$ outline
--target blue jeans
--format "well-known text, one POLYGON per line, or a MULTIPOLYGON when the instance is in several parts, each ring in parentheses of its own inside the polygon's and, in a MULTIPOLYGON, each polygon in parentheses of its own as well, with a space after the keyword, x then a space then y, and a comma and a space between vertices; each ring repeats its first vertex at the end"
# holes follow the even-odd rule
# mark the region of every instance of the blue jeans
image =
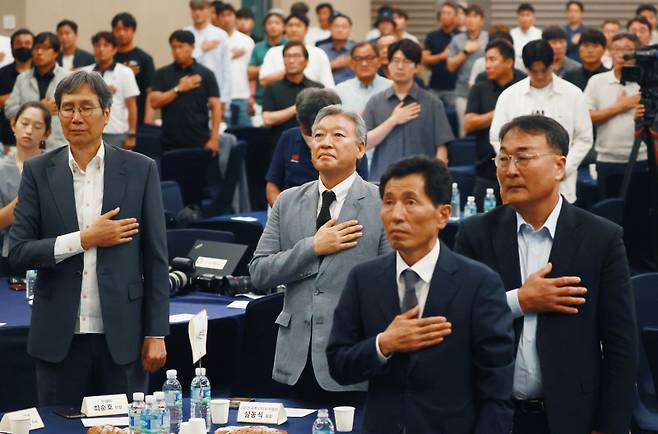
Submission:
POLYGON ((248 99, 232 99, 230 106, 230 110, 225 114, 226 120, 228 126, 252 126, 251 118, 248 113, 249 105, 248 99))

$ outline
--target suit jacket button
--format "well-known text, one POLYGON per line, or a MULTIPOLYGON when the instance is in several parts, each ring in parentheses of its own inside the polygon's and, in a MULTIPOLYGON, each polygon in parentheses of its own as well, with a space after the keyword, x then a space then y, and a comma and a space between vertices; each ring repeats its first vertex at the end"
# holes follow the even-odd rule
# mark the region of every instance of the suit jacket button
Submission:
POLYGON ((317 296, 322 292, 318 289, 316 289, 314 293, 315 296, 317 296))

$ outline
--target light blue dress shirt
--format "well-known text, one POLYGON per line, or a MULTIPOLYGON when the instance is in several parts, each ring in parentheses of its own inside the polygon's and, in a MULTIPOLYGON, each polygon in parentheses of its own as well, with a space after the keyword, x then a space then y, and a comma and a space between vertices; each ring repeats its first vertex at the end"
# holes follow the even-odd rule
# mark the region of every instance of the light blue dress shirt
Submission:
MULTIPOLYGON (((533 312, 523 312, 518 299, 518 289, 507 292, 507 301, 515 319, 523 316, 523 328, 517 351, 513 381, 513 395, 516 399, 525 400, 543 397, 542 377, 536 343, 537 326, 538 314, 533 312)), ((533 227, 525 221, 521 215, 517 213, 517 234, 520 269, 522 282, 525 283, 529 275, 544 267, 548 262, 554 238, 558 219, 563 201, 561 195, 557 204, 540 229, 535 231, 533 227)))

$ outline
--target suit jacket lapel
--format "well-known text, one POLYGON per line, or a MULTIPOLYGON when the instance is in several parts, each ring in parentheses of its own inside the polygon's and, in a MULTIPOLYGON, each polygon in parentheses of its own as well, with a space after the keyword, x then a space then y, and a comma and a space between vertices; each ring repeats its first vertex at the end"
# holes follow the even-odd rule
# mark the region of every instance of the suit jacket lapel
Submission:
POLYGON ((496 256, 498 264, 497 268, 507 290, 515 289, 521 287, 521 279, 519 259, 518 246, 516 214, 512 207, 507 206, 499 222, 498 227, 492 227, 487 229, 492 230, 493 246, 496 256))
MULTIPOLYGON (((108 144, 105 148, 104 187, 101 215, 115 208, 120 206, 125 192, 127 178, 123 160, 118 151, 108 144)), ((140 217, 138 216, 126 216, 129 217, 140 217)))
POLYGON ((65 228, 64 233, 77 232, 79 229, 75 200, 73 184, 73 179, 70 167, 68 163, 68 149, 62 149, 55 154, 52 159, 52 165, 47 169, 47 173, 50 189, 65 228))
POLYGON ((318 189, 317 180, 307 186, 306 190, 302 196, 300 202, 299 214, 300 222, 300 239, 305 237, 312 236, 317 232, 316 225, 319 196, 318 189))
POLYGON ((386 256, 386 263, 382 268, 382 272, 376 275, 372 282, 372 286, 376 288, 377 300, 381 309, 385 324, 389 324, 395 316, 401 314, 400 301, 396 278, 396 253, 392 252, 386 256))

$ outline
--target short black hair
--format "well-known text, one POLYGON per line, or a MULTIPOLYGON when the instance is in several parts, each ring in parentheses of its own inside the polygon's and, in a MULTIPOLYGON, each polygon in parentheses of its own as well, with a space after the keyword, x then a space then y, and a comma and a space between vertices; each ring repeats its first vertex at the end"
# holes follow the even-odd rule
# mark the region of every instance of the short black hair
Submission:
POLYGON ((424 155, 419 155, 401 159, 389 166, 383 174, 380 180, 379 188, 380 196, 383 200, 388 181, 394 178, 400 178, 415 174, 419 174, 423 177, 425 182, 424 189, 426 194, 435 206, 451 203, 452 181, 451 176, 445 163, 435 158, 431 158, 424 155))
POLYGON ((169 45, 174 40, 178 42, 193 45, 195 44, 195 39, 194 35, 191 31, 179 29, 172 32, 169 38, 169 45))
POLYGON ((327 8, 330 10, 330 14, 332 14, 334 13, 334 9, 332 4, 327 2, 323 2, 318 4, 315 9, 316 14, 318 14, 322 8, 327 8))
POLYGON ((302 1, 301 1, 293 3, 290 7, 290 13, 293 14, 298 13, 303 15, 307 15, 309 10, 309 9, 308 5, 304 2, 302 1))
POLYGON ((73 21, 68 19, 64 19, 57 24, 56 29, 58 31, 59 31, 61 27, 67 26, 71 28, 76 35, 78 32, 78 27, 77 23, 73 21))
POLYGON ((60 45, 58 37, 54 33, 46 31, 40 33, 35 36, 33 44, 33 48, 44 43, 49 42, 51 48, 56 52, 60 52, 60 45))
POLYGON ((517 117, 503 125, 499 133, 499 139, 501 144, 506 134, 513 130, 517 130, 529 135, 536 135, 543 134, 549 146, 565 157, 568 153, 570 140, 569 135, 563 126, 558 122, 550 117, 539 115, 527 115, 517 117))
POLYGON ((639 15, 643 12, 650 12, 654 14, 658 14, 658 10, 654 5, 649 3, 644 3, 646 4, 641 4, 636 8, 635 15, 639 15))
POLYGON ((419 44, 409 39, 404 38, 399 41, 395 42, 389 46, 387 55, 389 62, 397 51, 401 51, 406 58, 412 61, 417 65, 421 63, 422 55, 422 49, 419 44))
POLYGON ((465 10, 465 15, 468 15, 472 13, 476 14, 483 18, 485 17, 485 13, 483 8, 480 6, 476 4, 470 4, 465 10))
POLYGON ((91 41, 92 45, 94 45, 100 41, 101 39, 115 47, 117 46, 116 39, 112 33, 108 31, 101 31, 99 32, 98 32, 92 36, 91 41))
POLYGON ((585 43, 590 43, 594 44, 599 45, 605 48, 607 45, 607 40, 604 34, 599 30, 591 28, 586 29, 581 35, 579 42, 579 46, 585 43))
POLYGON ((510 59, 515 60, 515 53, 514 46, 506 40, 499 38, 495 38, 488 43, 485 49, 485 53, 491 49, 497 49, 501 56, 505 59, 510 59))
POLYGON ((222 1, 216 0, 211 3, 211 7, 212 6, 214 11, 216 14, 220 14, 221 12, 221 8, 226 4, 222 1))
POLYGON ((311 129, 318 113, 321 109, 330 105, 341 104, 341 100, 334 90, 319 88, 305 88, 297 96, 295 101, 296 111, 296 118, 301 128, 309 132, 311 129))
POLYGON ((255 16, 251 8, 247 7, 242 7, 236 11, 236 17, 242 19, 250 19, 255 20, 255 16))
POLYGON ((28 101, 21 106, 14 117, 17 122, 22 113, 26 110, 30 108, 35 108, 40 110, 43 114, 45 127, 45 131, 49 131, 51 128, 52 120, 52 116, 50 111, 48 107, 40 101, 28 101))
POLYGON ((547 40, 558 39, 562 39, 567 40, 567 35, 564 29, 558 26, 549 26, 542 31, 542 39, 547 40))
POLYGON ((629 29, 632 24, 636 23, 636 22, 646 26, 649 30, 650 31, 652 31, 652 27, 650 21, 649 23, 648 19, 642 16, 638 16, 631 18, 627 23, 626 28, 629 29))
POLYGON ((641 43, 639 39, 634 33, 628 32, 620 32, 613 36, 613 37, 611 41, 613 43, 617 41, 622 39, 626 39, 634 43, 635 47, 635 50, 639 50, 641 47, 641 43))
POLYGON ((352 47, 352 48, 350 52, 350 57, 353 57, 356 50, 363 47, 368 46, 372 48, 376 56, 378 56, 378 49, 376 43, 372 41, 362 41, 357 43, 352 47))
POLYGON ((565 10, 568 10, 571 5, 575 5, 578 6, 581 12, 584 12, 584 5, 581 1, 575 0, 571 0, 566 3, 565 10))
POLYGON ((441 11, 444 7, 448 7, 452 8, 457 14, 459 8, 458 4, 453 1, 449 0, 441 4, 438 9, 436 15, 437 19, 440 18, 441 11))
POLYGON ((520 12, 526 11, 530 12, 534 14, 535 13, 535 9, 533 5, 530 3, 524 2, 526 3, 520 3, 518 7, 517 8, 517 14, 522 13, 520 12))
POLYGON ((54 96, 57 108, 61 108, 61 102, 63 94, 69 94, 73 93, 85 85, 90 87, 97 96, 102 110, 111 107, 113 96, 109 87, 98 72, 81 70, 78 70, 62 79, 56 88, 54 96))
POLYGON ((289 49, 296 47, 301 47, 303 55, 307 61, 309 58, 309 54, 307 49, 304 43, 299 41, 290 41, 286 43, 287 44, 283 47, 282 54, 284 57, 286 53, 289 49))
POLYGON ((504 31, 498 30, 497 31, 491 32, 489 34, 489 41, 491 41, 495 39, 501 39, 513 44, 513 39, 508 31, 504 31))
POLYGON ((553 64, 554 52, 547 40, 540 39, 528 42, 524 47, 522 51, 522 59, 525 67, 529 70, 535 62, 541 62, 547 67, 553 64))
POLYGON ((216 14, 220 14, 227 11, 231 12, 236 15, 236 11, 234 7, 229 3, 224 3, 218 8, 216 8, 216 14))
POLYGON ((34 34, 29 30, 25 28, 21 28, 13 32, 10 39, 10 46, 13 47, 14 42, 17 37, 23 35, 30 35, 34 42, 34 34))
POLYGON ((297 12, 293 12, 286 17, 284 23, 287 25, 289 21, 293 19, 297 19, 303 22, 308 29, 309 24, 309 20, 307 16, 303 14, 297 12))
POLYGON ((409 20, 409 16, 407 12, 403 9, 399 8, 394 8, 393 10, 393 14, 397 15, 404 18, 404 19, 408 21, 409 20))
POLYGON ((127 12, 123 12, 115 15, 112 19, 111 24, 112 28, 115 28, 120 22, 124 26, 129 28, 136 29, 137 27, 137 22, 135 18, 131 13, 127 12))
POLYGON ((330 24, 334 22, 336 19, 341 18, 345 18, 349 22, 350 26, 353 24, 352 19, 348 16, 340 12, 335 12, 337 13, 333 13, 330 18, 330 24))

